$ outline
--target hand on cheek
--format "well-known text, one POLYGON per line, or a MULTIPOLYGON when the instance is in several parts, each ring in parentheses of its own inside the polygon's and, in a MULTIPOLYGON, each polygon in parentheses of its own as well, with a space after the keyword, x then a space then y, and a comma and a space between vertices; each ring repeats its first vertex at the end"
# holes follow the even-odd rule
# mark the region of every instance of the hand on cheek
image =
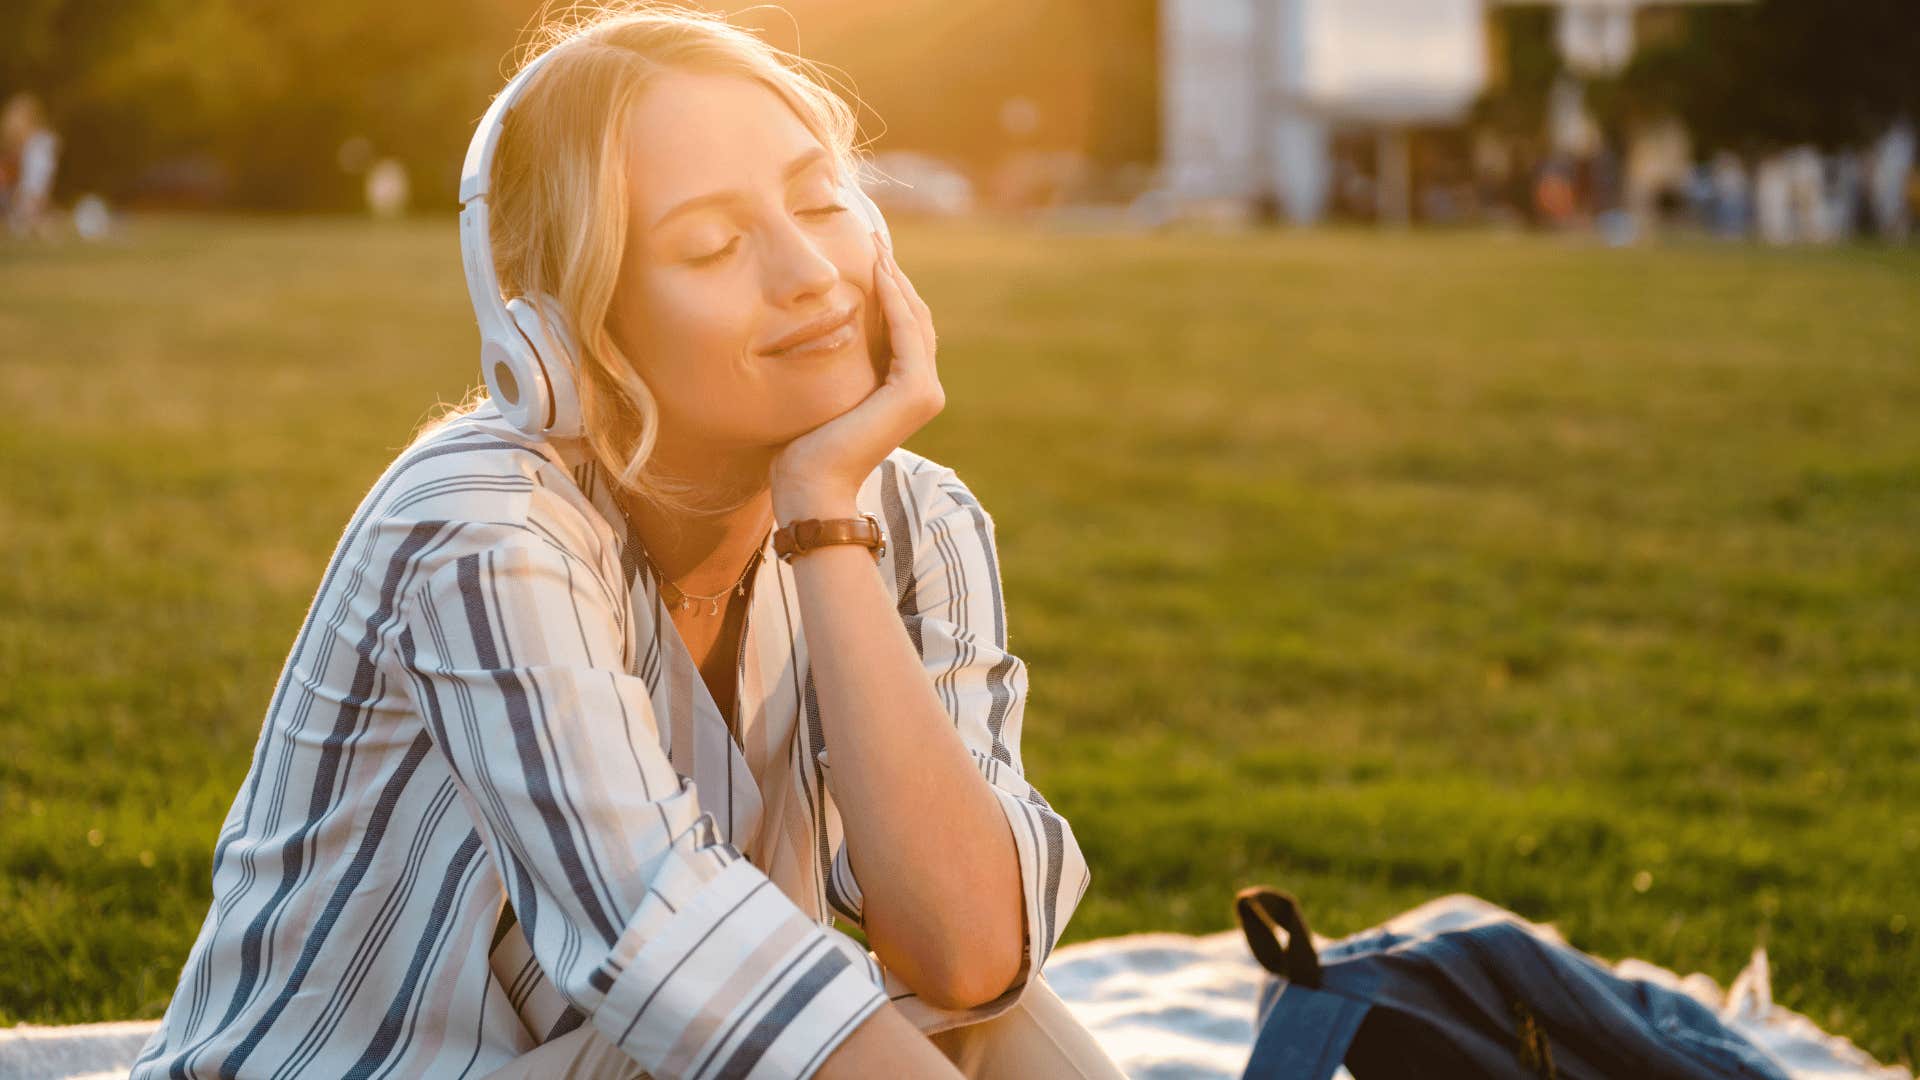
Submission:
POLYGON ((936 339, 929 308, 885 248, 876 258, 874 302, 886 334, 874 336, 877 386, 858 405, 818 428, 794 439, 777 455, 772 468, 776 513, 787 519, 806 507, 846 507, 866 476, 889 453, 944 408, 944 392, 939 382, 935 357, 936 339))

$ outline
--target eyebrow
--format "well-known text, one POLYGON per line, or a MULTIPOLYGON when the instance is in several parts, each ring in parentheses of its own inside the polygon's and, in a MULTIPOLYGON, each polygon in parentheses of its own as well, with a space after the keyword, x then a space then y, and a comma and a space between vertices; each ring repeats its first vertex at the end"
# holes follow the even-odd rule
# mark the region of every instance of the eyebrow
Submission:
MULTIPOLYGON (((650 227, 650 231, 659 229, 670 219, 683 213, 710 205, 741 201, 744 193, 737 190, 726 190, 713 192, 685 200, 662 214, 650 227)), ((824 148, 816 146, 804 152, 784 166, 780 174, 783 182, 789 181, 797 175, 828 156, 824 148)))

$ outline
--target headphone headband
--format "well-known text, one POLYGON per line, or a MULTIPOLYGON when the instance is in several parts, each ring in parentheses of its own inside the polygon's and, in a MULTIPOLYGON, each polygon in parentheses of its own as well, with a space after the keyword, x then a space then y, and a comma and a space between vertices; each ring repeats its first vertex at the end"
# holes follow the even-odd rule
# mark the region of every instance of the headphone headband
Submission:
POLYGON ((530 82, 532 75, 558 51, 557 46, 540 54, 521 68, 495 97, 479 122, 464 159, 459 189, 463 259, 471 300, 478 316, 484 320, 491 316, 497 326, 508 323, 493 260, 486 204, 490 189, 493 163, 504 128, 505 119, 530 82))
POLYGON ((464 274, 482 341, 481 372, 505 420, 530 437, 572 437, 581 433, 581 421, 574 375, 573 344, 559 305, 546 295, 505 300, 495 268, 491 244, 489 197, 493 166, 507 117, 539 69, 564 46, 554 46, 527 62, 495 97, 476 128, 463 163, 460 185, 459 228, 464 274))
POLYGON ((542 52, 522 67, 496 96, 479 123, 465 158, 462 171, 459 199, 463 206, 473 198, 486 195, 490 186, 491 166, 501 134, 505 117, 524 91, 534 73, 560 49, 556 47, 542 52))

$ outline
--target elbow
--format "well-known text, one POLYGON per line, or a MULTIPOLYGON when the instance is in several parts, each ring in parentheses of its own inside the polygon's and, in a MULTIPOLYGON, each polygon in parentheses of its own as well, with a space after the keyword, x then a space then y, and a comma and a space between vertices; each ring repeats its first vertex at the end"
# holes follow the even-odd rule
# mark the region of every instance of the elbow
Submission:
POLYGON ((943 1007, 961 1009, 973 1008, 999 998, 1028 975, 1031 927, 1027 918, 1024 895, 1016 891, 1008 895, 1012 898, 1010 920, 991 932, 982 928, 947 935, 949 946, 944 952, 945 962, 939 969, 946 978, 938 981, 948 1001, 943 1007))
POLYGON ((1013 941, 1010 948, 985 949, 972 942, 965 942, 950 952, 948 962, 927 981, 928 985, 919 995, 927 1002, 943 1009, 962 1010, 974 1008, 994 1000, 1007 992, 1021 974, 1024 954, 1018 941, 1013 941))

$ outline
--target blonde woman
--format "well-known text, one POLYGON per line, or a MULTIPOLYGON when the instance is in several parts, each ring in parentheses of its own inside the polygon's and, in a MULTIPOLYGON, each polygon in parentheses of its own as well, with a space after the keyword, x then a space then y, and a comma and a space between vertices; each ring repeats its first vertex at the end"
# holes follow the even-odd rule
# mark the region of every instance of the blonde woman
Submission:
POLYGON ((579 432, 534 438, 493 398, 480 398, 425 429, 379 478, 348 525, 285 666, 247 775, 213 851, 213 900, 168 1009, 133 1076, 788 1077, 1122 1075, 1038 975, 1092 878, 1068 822, 1024 779, 1019 740, 1028 678, 1008 644, 992 520, 955 472, 899 445, 943 408, 932 315, 881 239, 843 199, 856 167, 851 110, 800 62, 714 15, 643 6, 588 15, 554 28, 503 125, 487 198, 493 270, 507 296, 552 297, 555 325, 574 328, 579 432), (853 524, 818 536, 796 526, 808 519, 853 524), (832 924, 836 916, 864 931, 870 951, 832 924))

